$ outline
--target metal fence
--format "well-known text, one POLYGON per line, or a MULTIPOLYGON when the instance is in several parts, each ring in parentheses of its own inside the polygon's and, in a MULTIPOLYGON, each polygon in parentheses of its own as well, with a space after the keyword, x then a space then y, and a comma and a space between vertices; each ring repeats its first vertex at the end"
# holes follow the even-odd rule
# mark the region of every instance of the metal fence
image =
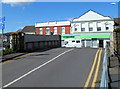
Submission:
POLYGON ((107 64, 108 56, 108 47, 106 46, 104 53, 103 66, 102 76, 101 80, 101 84, 100 85, 101 89, 108 89, 108 62, 107 64))

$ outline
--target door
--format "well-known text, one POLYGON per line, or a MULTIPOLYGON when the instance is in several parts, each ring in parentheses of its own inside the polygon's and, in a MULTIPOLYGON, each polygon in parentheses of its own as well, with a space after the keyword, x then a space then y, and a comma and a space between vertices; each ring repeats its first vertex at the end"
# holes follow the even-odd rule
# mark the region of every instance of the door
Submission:
POLYGON ((85 40, 80 41, 82 42, 82 47, 85 47, 85 40))
POLYGON ((103 40, 99 40, 99 47, 103 47, 103 40))

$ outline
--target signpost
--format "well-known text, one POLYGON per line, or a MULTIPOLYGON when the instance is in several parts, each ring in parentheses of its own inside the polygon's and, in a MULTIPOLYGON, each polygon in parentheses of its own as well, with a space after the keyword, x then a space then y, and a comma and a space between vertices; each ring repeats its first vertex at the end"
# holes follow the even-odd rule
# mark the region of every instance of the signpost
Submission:
MULTIPOLYGON (((0 17, 0 29, 2 32, 1 33, 2 45, 1 43, 2 48, 1 46, 2 50, 1 57, 3 60, 3 38, 4 40, 3 36, 4 38, 3 32, 4 34, 5 24, 5 17, 0 17)), ((1 59, 0 61, 2 61, 1 59)))

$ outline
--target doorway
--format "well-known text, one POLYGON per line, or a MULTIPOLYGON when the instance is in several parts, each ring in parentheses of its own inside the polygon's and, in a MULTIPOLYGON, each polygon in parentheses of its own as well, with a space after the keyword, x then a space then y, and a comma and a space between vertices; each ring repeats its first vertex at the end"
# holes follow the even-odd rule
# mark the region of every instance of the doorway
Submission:
POLYGON ((99 40, 99 47, 103 47, 103 40, 99 40))

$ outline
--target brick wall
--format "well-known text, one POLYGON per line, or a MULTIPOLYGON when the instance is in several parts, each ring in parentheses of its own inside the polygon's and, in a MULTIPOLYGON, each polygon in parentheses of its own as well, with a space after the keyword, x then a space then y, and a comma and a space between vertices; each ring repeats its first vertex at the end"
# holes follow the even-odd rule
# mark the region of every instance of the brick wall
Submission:
MULTIPOLYGON (((61 34, 61 27, 65 27, 65 34, 70 34, 70 26, 56 26, 55 27, 57 27, 57 34, 61 34)), ((43 35, 47 34, 46 33, 46 29, 47 27, 42 27, 43 31, 43 35)), ((48 28, 50 28, 50 32, 54 32, 54 27, 55 26, 51 26, 51 27, 48 28)), ((37 27, 36 30, 36 34, 39 34, 39 31, 40 27, 37 27)))

